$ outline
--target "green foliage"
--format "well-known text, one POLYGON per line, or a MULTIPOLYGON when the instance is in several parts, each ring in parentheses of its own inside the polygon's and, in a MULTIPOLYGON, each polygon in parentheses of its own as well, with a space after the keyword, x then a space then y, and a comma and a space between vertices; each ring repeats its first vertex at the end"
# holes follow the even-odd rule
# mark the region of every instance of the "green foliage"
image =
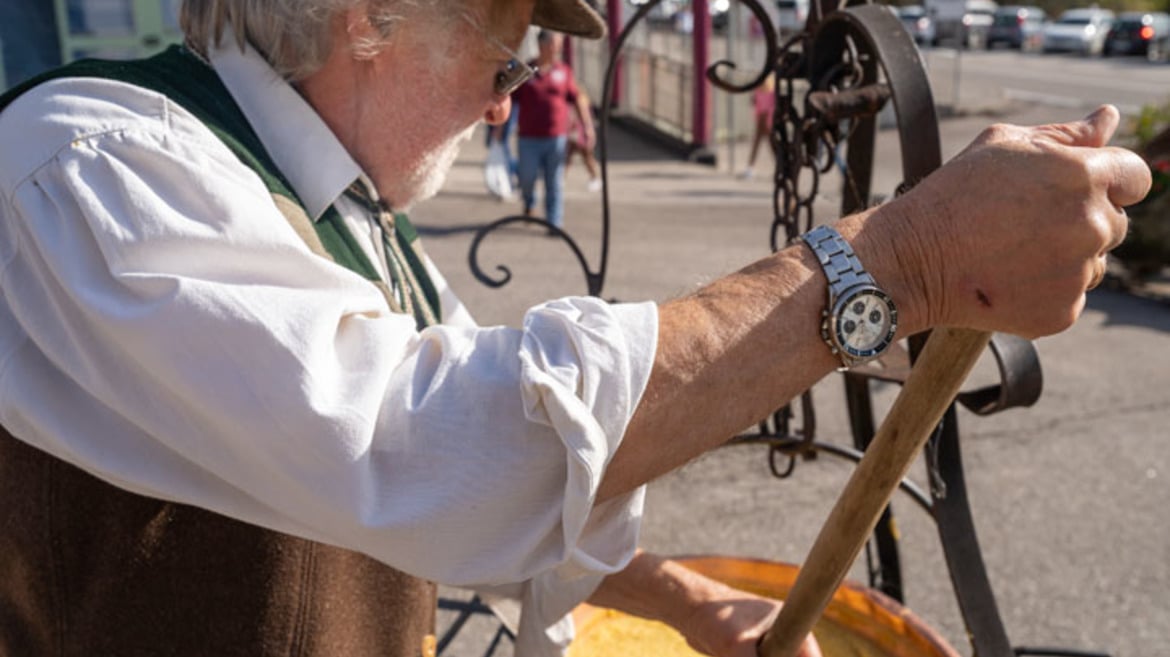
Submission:
POLYGON ((1131 119, 1126 135, 1131 142, 1130 146, 1136 150, 1141 150, 1154 137, 1170 127, 1170 101, 1162 104, 1148 104, 1142 107, 1139 113, 1131 119))
POLYGON ((1123 285, 1137 286, 1162 271, 1170 262, 1170 149, 1170 101, 1160 104, 1147 104, 1130 121, 1120 140, 1144 156, 1149 163, 1152 182, 1151 191, 1144 200, 1126 209, 1130 222, 1130 229, 1123 243, 1112 252, 1112 256, 1124 268, 1123 285))

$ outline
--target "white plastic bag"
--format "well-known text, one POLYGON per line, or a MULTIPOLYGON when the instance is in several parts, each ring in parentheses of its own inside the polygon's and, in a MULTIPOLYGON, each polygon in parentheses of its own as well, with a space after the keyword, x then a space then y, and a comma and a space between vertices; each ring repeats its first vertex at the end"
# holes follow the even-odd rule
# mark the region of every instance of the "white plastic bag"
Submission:
POLYGON ((484 168, 484 174, 485 182, 489 192, 494 196, 500 199, 509 199, 513 197, 513 192, 505 147, 503 141, 493 141, 489 148, 484 168))

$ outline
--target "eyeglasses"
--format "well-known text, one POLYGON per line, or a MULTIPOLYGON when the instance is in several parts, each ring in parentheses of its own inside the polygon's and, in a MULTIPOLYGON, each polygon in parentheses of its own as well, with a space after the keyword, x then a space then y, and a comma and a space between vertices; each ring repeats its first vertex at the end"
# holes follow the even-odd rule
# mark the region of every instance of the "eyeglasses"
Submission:
POLYGON ((509 48, 489 33, 468 12, 461 12, 462 18, 483 35, 487 41, 509 55, 509 59, 495 75, 493 86, 493 92, 499 96, 508 96, 530 79, 537 73, 537 68, 524 63, 516 52, 509 48))

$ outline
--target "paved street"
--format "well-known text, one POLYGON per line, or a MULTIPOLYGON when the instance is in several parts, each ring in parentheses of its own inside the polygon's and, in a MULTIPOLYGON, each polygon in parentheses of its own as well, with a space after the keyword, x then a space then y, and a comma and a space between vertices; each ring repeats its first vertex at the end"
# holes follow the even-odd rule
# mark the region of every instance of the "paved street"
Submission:
POLYGON ((1143 57, 1119 57, 1089 58, 1073 54, 1030 54, 1004 49, 989 51, 958 51, 947 48, 931 48, 923 51, 923 59, 929 71, 936 98, 941 103, 954 104, 956 81, 959 89, 958 105, 980 105, 1007 100, 1036 102, 1051 106, 1079 109, 1094 107, 1103 102, 1111 102, 1124 112, 1135 113, 1146 103, 1165 103, 1170 89, 1170 65, 1149 63, 1143 57))
MULTIPOLYGON (((1103 289, 1091 292, 1087 312, 1073 330, 1038 342, 1045 378, 1045 394, 1035 407, 984 418, 961 414, 967 475, 980 538, 1009 636, 1015 645, 1044 645, 1110 652, 1115 657, 1165 657, 1170 640, 1170 454, 1166 444, 1170 413, 1170 300, 1103 289)), ((772 187, 767 180, 738 181, 729 171, 681 162, 630 136, 611 130, 610 197, 614 213, 604 297, 665 300, 768 253, 772 187)), ((799 464, 793 478, 779 481, 769 475, 763 447, 735 447, 713 453, 652 484, 642 544, 649 549, 672 554, 714 553, 801 562, 848 473, 848 465, 830 458, 799 464)), ((516 324, 524 308, 544 298, 585 292, 584 277, 565 244, 528 225, 506 229, 486 240, 480 264, 491 274, 499 264, 512 269, 513 282, 496 291, 475 282, 467 263, 468 246, 477 228, 520 207, 491 200, 484 191, 482 134, 464 152, 441 196, 413 211, 428 249, 482 323, 516 324)), ((906 499, 894 499, 901 532, 907 605, 965 654, 970 654, 930 519, 906 499)), ((953 155, 990 121, 1005 120, 1029 123, 1078 117, 1080 108, 1013 103, 986 114, 944 120, 944 154, 953 155)), ((568 175, 567 228, 579 243, 591 271, 599 269, 600 195, 586 192, 584 170, 578 162, 568 175)), ((840 378, 833 375, 815 388, 819 437, 848 443, 840 378)), ((831 217, 836 192, 827 189, 818 216, 831 217)), ((893 189, 897 176, 883 168, 876 188, 893 189)), ((879 153, 895 152, 890 131, 881 133, 879 153)), ((475 647, 458 647, 446 654, 479 655, 487 638, 475 647)), ((877 397, 887 404, 895 391, 884 389, 877 397)), ((984 362, 975 377, 991 376, 984 362)), ((920 466, 911 475, 922 484, 920 466)))

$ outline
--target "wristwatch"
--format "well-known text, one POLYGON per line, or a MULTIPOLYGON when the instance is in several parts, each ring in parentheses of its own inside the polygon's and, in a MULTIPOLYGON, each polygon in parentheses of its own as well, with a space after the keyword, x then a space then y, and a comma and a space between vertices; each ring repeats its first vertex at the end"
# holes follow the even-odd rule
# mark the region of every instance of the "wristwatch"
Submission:
POLYGON ((800 236, 816 256, 828 280, 828 303, 822 314, 821 336, 830 349, 842 362, 841 370, 845 370, 880 356, 893 341, 897 325, 897 309, 889 295, 879 288, 873 278, 864 268, 850 246, 835 229, 821 225, 800 236))

